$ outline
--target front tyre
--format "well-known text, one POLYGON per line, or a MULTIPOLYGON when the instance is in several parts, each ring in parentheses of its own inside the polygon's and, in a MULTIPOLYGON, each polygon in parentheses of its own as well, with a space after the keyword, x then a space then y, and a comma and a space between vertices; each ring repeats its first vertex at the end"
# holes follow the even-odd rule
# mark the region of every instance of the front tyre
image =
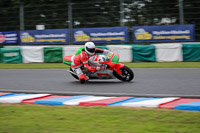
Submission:
POLYGON ((133 72, 129 67, 125 66, 120 69, 122 73, 122 75, 118 73, 118 72, 114 70, 113 73, 116 78, 120 80, 129 82, 129 81, 133 80, 134 76, 134 73, 133 72))

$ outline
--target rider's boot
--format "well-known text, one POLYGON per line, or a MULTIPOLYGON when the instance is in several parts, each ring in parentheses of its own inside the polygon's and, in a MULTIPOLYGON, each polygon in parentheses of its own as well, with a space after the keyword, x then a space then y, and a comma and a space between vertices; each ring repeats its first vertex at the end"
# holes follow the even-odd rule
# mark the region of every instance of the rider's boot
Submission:
POLYGON ((87 81, 87 77, 83 74, 82 73, 79 77, 80 83, 83 84, 87 81))

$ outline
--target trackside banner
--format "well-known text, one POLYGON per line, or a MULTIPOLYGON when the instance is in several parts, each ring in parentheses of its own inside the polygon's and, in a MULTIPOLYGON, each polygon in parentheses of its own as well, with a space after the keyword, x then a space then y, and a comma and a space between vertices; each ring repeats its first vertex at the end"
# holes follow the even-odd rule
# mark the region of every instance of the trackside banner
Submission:
POLYGON ((0 45, 2 43, 6 44, 7 43, 18 43, 18 36, 17 31, 10 31, 8 32, 0 32, 0 45))
POLYGON ((49 30, 32 30, 20 31, 20 42, 22 45, 25 44, 67 44, 68 42, 67 34, 67 29, 53 29, 49 30))
POLYGON ((166 26, 134 26, 133 29, 133 41, 136 42, 166 42, 183 41, 194 41, 194 25, 168 25, 166 26))
POLYGON ((88 41, 93 41, 95 43, 114 43, 123 42, 127 42, 129 41, 128 34, 128 27, 124 26, 122 27, 112 27, 94 28, 82 28, 74 29, 74 43, 78 44, 79 43, 84 43, 88 41))

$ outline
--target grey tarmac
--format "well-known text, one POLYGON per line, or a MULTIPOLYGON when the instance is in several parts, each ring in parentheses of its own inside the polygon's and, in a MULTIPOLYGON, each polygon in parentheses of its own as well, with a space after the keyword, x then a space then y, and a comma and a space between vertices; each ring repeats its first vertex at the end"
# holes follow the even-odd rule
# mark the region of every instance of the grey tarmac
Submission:
POLYGON ((93 95, 116 96, 128 96, 161 97, 183 97, 200 98, 200 68, 137 68, 135 69, 131 69, 135 72, 135 77, 133 81, 129 82, 122 82, 118 79, 106 80, 91 80, 84 84, 80 84, 78 80, 74 79, 67 71, 67 69, 0 69, 0 92, 8 92, 41 93, 46 93, 64 95, 93 95))

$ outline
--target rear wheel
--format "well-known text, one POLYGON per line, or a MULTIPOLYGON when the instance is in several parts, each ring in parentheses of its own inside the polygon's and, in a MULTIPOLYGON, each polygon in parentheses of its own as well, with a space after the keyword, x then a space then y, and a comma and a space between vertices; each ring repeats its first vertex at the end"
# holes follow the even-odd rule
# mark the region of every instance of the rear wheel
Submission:
POLYGON ((122 73, 123 74, 120 74, 116 71, 114 69, 113 73, 116 78, 123 81, 129 81, 133 80, 134 76, 134 73, 133 72, 129 67, 125 66, 124 67, 120 69, 122 73))

